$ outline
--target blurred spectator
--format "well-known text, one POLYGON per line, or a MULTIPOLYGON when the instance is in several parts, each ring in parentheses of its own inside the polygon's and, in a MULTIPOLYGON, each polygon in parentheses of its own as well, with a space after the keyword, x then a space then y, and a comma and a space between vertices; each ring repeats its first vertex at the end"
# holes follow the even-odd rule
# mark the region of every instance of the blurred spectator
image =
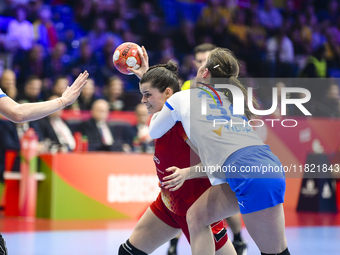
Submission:
POLYGON ((307 59, 306 65, 301 72, 300 77, 313 78, 323 78, 327 77, 327 63, 325 58, 326 50, 325 46, 321 46, 316 50, 314 51, 312 55, 310 55, 307 59))
POLYGON ((89 44, 91 47, 93 51, 98 51, 96 50, 102 49, 108 39, 111 35, 107 31, 106 22, 104 18, 99 17, 97 18, 96 18, 93 29, 89 32, 88 36, 87 36, 89 44))
POLYGON ((18 100, 32 103, 33 102, 37 102, 41 101, 42 84, 42 80, 39 77, 35 76, 30 76, 27 80, 25 84, 23 93, 19 94, 18 100))
POLYGON ((162 63, 166 63, 171 59, 177 62, 178 62, 177 58, 176 57, 176 52, 173 41, 170 37, 164 37, 160 42, 160 59, 158 62, 162 63))
POLYGON ((203 9, 198 21, 197 24, 198 31, 200 36, 208 34, 212 35, 213 37, 217 39, 219 37, 223 35, 224 29, 227 25, 228 23, 231 19, 231 14, 229 10, 221 4, 221 0, 209 0, 208 2, 208 6, 203 9))
POLYGON ((327 40, 325 44, 326 52, 326 58, 328 66, 328 68, 340 68, 340 32, 334 27, 330 27, 332 28, 327 29, 326 36, 327 40))
POLYGON ((124 84, 122 80, 122 79, 117 76, 114 76, 110 78, 104 91, 104 96, 108 103, 109 103, 109 107, 110 111, 130 111, 134 109, 136 105, 140 102, 140 94, 132 93, 128 93, 124 92, 124 84))
POLYGON ((183 81, 181 84, 181 86, 182 86, 185 80, 194 78, 197 74, 197 71, 194 65, 194 56, 191 54, 185 55, 180 66, 179 75, 183 81))
POLYGON ((326 91, 324 98, 321 102, 316 104, 315 111, 312 116, 336 117, 340 117, 340 96, 339 87, 338 85, 334 83, 330 85, 326 91))
POLYGON ((123 82, 118 76, 114 76, 110 78, 108 83, 105 89, 104 95, 109 105, 109 110, 111 111, 115 110, 119 111, 123 110, 123 109, 125 105, 124 101, 121 99, 123 94, 124 84, 123 86, 123 82))
POLYGON ((281 11, 282 16, 284 20, 288 19, 292 21, 293 23, 296 19, 297 13, 298 13, 296 9, 294 4, 294 0, 286 0, 285 2, 285 6, 281 11))
POLYGON ((93 6, 95 5, 95 2, 94 1, 84 0, 79 0, 77 1, 73 1, 73 5, 75 14, 75 20, 81 24, 87 30, 91 29, 91 27, 94 22, 94 18, 95 14, 93 6))
POLYGON ((99 64, 97 60, 89 43, 85 40, 81 42, 80 49, 80 58, 75 61, 72 66, 71 72, 74 78, 76 78, 80 72, 82 72, 86 70, 90 73, 91 73, 91 78, 93 79, 100 85, 102 80, 99 74, 99 64))
POLYGON ((108 38, 103 48, 102 53, 102 61, 103 63, 100 69, 101 76, 105 85, 106 84, 108 83, 109 78, 115 75, 120 74, 118 70, 115 68, 112 57, 115 50, 118 46, 118 45, 114 38, 110 37, 111 38, 108 38))
MULTIPOLYGON (((216 46, 212 44, 208 43, 204 43, 199 45, 194 48, 194 60, 192 64, 195 68, 195 77, 196 77, 198 69, 201 67, 204 62, 208 57, 211 51, 216 48, 216 46)), ((181 90, 185 90, 190 89, 191 85, 191 84, 190 80, 186 81, 185 81, 181 88, 181 90)))
POLYGON ((272 0, 265 0, 264 4, 264 8, 260 9, 259 14, 260 21, 261 23, 267 30, 272 31, 273 31, 281 27, 282 25, 282 17, 280 13, 276 7, 275 9, 275 7, 272 0))
POLYGON ((318 15, 318 20, 321 22, 325 20, 328 20, 331 24, 335 24, 336 21, 340 14, 339 11, 339 4, 337 0, 330 0, 328 3, 326 11, 325 9, 319 11, 317 15, 318 15))
POLYGON ((243 45, 245 45, 247 42, 247 36, 248 28, 245 23, 246 19, 245 21, 246 18, 244 10, 240 9, 239 10, 235 10, 233 17, 233 22, 228 25, 228 27, 230 34, 236 37, 237 41, 243 45))
POLYGON ((64 92, 70 84, 69 80, 65 77, 61 76, 56 79, 52 89, 52 94, 56 96, 61 97, 64 92))
MULTIPOLYGON (((150 54, 151 59, 153 57, 153 53, 159 49, 160 41, 162 37, 162 30, 161 21, 157 18, 153 18, 152 22, 148 23, 148 28, 146 33, 143 37, 142 44, 147 50, 148 48, 148 55, 150 51, 151 56, 150 54)), ((177 39, 182 40, 182 38, 175 36, 175 41, 177 39)))
POLYGON ((193 51, 191 50, 196 46, 195 31, 195 25, 192 21, 188 20, 184 20, 181 25, 181 26, 180 30, 176 33, 174 34, 173 38, 174 44, 179 46, 175 48, 182 54, 189 54, 193 51))
POLYGON ((41 79, 46 78, 51 76, 48 72, 48 66, 47 59, 45 59, 44 50, 41 44, 34 44, 30 50, 27 55, 22 61, 20 64, 20 81, 23 82, 30 76, 33 75, 37 76, 41 79))
POLYGON ((39 18, 33 23, 35 35, 35 40, 46 48, 49 49, 54 48, 57 42, 58 42, 57 33, 53 23, 51 19, 51 11, 48 7, 43 7, 43 8, 39 10, 39 18))
POLYGON ((67 48, 64 42, 57 42, 51 53, 47 68, 49 73, 54 77, 56 77, 67 74, 68 65, 70 64, 70 56, 66 54, 67 50, 67 48))
POLYGON ((129 29, 127 31, 126 29, 123 33, 122 37, 124 42, 138 42, 139 40, 137 36, 129 29))
POLYGON ((7 69, 3 71, 0 81, 0 87, 3 91, 5 93, 11 98, 14 100, 16 99, 18 91, 17 92, 16 81, 16 77, 15 73, 11 70, 9 69, 7 69))
POLYGON ((259 19, 257 14, 252 14, 251 16, 250 25, 247 36, 248 36, 249 48, 247 52, 246 60, 247 60, 249 71, 252 75, 256 77, 260 77, 262 73, 262 64, 259 64, 259 61, 263 61, 266 51, 266 41, 267 35, 266 31, 260 24, 259 19))
POLYGON ((142 152, 153 153, 154 151, 154 143, 152 138, 150 137, 149 132, 149 125, 150 115, 148 115, 147 109, 146 105, 142 104, 138 104, 136 107, 135 112, 137 119, 137 125, 136 125, 129 130, 129 144, 132 144, 132 147, 135 152, 142 152))
POLYGON ((93 79, 89 78, 86 85, 82 91, 76 103, 79 107, 80 110, 91 110, 93 104, 96 100, 97 99, 95 95, 95 84, 93 79))
POLYGON ((281 29, 276 31, 275 36, 269 38, 266 45, 267 51, 267 57, 269 72, 270 77, 293 77, 293 72, 294 50, 292 41, 287 37, 285 32, 281 29))
MULTIPOLYGON (((56 152, 60 151, 64 152, 73 151, 75 148, 76 143, 71 131, 67 123, 62 120, 61 117, 63 110, 59 110, 40 120, 36 122, 38 122, 43 138, 47 146, 48 151, 52 152, 56 152)), ((53 100, 60 97, 55 95, 54 95, 49 98, 49 100, 53 100)))
POLYGON ((150 22, 150 20, 154 18, 155 14, 153 5, 150 2, 144 1, 140 3, 140 6, 138 14, 131 20, 131 25, 134 32, 139 35, 145 35, 149 26, 150 22))
POLYGON ((117 45, 119 45, 124 42, 122 38, 122 33, 123 35, 124 31, 128 30, 129 28, 128 24, 126 20, 122 18, 118 18, 118 17, 111 21, 111 24, 110 31, 114 33, 110 34, 112 35, 117 43, 117 45))
POLYGON ((297 21, 296 24, 293 29, 292 34, 292 39, 294 47, 294 51, 295 55, 307 55, 311 53, 312 45, 311 46, 312 40, 312 32, 311 30, 307 25, 306 15, 300 13, 297 17, 297 21))
POLYGON ((87 136, 89 143, 89 151, 122 151, 122 145, 123 143, 120 134, 116 134, 113 129, 108 126, 107 120, 109 113, 109 106, 108 102, 103 99, 98 99, 93 103, 91 111, 91 119, 81 124, 80 130, 83 135, 87 136))
POLYGON ((324 34, 322 33, 321 32, 321 26, 318 21, 316 15, 312 15, 309 20, 309 26, 312 32, 312 45, 311 43, 312 49, 313 51, 320 47, 321 46, 326 42, 326 38, 324 34))
POLYGON ((24 6, 18 6, 15 11, 15 19, 11 20, 9 23, 7 31, 7 37, 5 45, 6 49, 14 51, 15 50, 19 49, 27 51, 28 50, 32 47, 32 45, 34 38, 34 32, 32 23, 26 20, 27 14, 27 12, 24 6))

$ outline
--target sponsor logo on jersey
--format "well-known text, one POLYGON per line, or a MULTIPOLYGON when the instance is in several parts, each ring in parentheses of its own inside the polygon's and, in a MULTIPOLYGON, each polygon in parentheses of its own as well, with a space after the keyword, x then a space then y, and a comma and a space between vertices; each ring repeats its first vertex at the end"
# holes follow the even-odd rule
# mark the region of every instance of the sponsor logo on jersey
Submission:
POLYGON ((153 159, 157 164, 160 164, 160 161, 154 154, 153 159))

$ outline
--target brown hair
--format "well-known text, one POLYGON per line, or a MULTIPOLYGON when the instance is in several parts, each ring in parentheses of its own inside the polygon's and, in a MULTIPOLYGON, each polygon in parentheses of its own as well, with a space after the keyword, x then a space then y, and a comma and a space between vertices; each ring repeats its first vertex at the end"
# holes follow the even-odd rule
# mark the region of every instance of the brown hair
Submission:
POLYGON ((195 47, 194 50, 194 55, 198 54, 196 53, 201 53, 214 50, 216 47, 215 45, 208 43, 205 43, 201 44, 195 47))
POLYGON ((151 82, 151 87, 156 88, 162 93, 164 92, 166 88, 170 87, 173 91, 173 93, 180 91, 180 87, 177 73, 178 69, 177 65, 174 61, 170 60, 165 64, 160 64, 150 67, 146 73, 143 76, 140 81, 140 85, 147 82, 151 82))
MULTIPOLYGON (((246 117, 249 119, 255 115, 249 110, 247 103, 247 88, 243 85, 240 82, 237 78, 239 73, 239 64, 237 59, 234 55, 229 49, 223 48, 217 48, 212 50, 208 57, 207 62, 205 67, 209 70, 212 78, 229 78, 230 84, 237 86, 243 92, 245 100, 244 102, 245 112, 246 117)), ((232 104, 233 102, 233 97, 231 92, 227 89, 220 89, 227 97, 232 104)), ((259 107, 257 101, 253 96, 252 101, 255 108, 259 107)))

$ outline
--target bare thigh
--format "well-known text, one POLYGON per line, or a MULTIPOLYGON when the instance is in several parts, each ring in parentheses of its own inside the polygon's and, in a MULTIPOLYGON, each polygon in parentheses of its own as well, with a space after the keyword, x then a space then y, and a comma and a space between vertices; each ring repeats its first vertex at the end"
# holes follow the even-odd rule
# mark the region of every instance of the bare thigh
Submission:
POLYGON ((229 185, 225 183, 225 184, 218 185, 210 187, 207 191, 201 195, 189 209, 187 213, 187 220, 189 227, 197 224, 207 226, 215 222, 239 213, 239 208, 235 193, 231 190, 229 185))
POLYGON ((136 248, 148 254, 152 253, 155 250, 163 244, 167 242, 176 236, 182 229, 172 227, 168 225, 162 221, 152 212, 150 208, 148 208, 139 221, 133 231, 129 239, 130 243, 136 248))
POLYGON ((278 205, 259 211, 242 215, 244 222, 249 233, 261 252, 271 254, 281 253, 287 247, 287 243, 285 235, 285 224, 284 213, 282 204, 278 204, 278 205))

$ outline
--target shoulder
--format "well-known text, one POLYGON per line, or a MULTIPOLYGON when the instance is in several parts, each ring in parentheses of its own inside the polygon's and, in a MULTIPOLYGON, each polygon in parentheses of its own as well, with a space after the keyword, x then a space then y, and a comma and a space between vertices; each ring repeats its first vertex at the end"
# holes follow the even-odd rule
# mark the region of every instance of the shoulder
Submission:
POLYGON ((181 102, 181 101, 185 99, 187 94, 188 94, 189 90, 183 90, 185 91, 181 91, 177 92, 170 97, 167 101, 170 105, 174 107, 175 106, 179 105, 181 102))

